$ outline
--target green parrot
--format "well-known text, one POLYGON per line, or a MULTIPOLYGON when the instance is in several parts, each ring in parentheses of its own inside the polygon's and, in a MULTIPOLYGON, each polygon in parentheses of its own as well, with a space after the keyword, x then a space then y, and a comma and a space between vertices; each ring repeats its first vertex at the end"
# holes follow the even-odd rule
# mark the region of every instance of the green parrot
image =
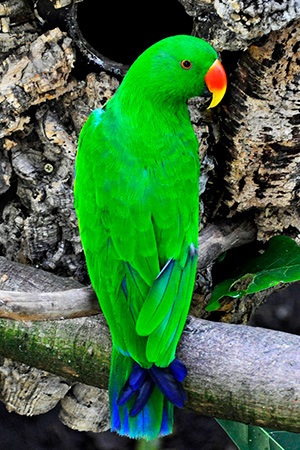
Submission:
POLYGON ((187 104, 188 99, 195 96, 213 96, 209 107, 216 106, 225 94, 227 83, 226 74, 215 50, 201 38, 185 35, 177 35, 159 41, 142 53, 131 66, 115 94, 102 109, 93 110, 80 133, 76 159, 74 196, 80 234, 90 279, 110 329, 112 340, 112 351, 109 387, 111 422, 111 430, 133 438, 154 439, 172 432, 174 406, 182 408, 186 400, 186 393, 182 385, 188 370, 176 357, 176 348, 186 320, 191 300, 196 273, 199 207, 199 168, 198 145, 190 120, 187 104))

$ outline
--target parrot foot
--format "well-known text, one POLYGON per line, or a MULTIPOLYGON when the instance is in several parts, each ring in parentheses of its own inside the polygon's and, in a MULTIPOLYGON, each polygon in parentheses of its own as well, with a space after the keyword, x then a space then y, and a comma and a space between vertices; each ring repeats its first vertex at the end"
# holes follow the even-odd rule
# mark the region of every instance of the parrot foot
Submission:
POLYGON ((182 384, 187 374, 187 370, 184 364, 177 359, 174 359, 168 367, 164 368, 153 365, 148 369, 142 368, 139 364, 135 363, 128 379, 120 393, 117 401, 118 405, 124 405, 134 397, 134 401, 130 411, 130 416, 134 417, 136 415, 144 408, 156 384, 158 388, 171 403, 178 407, 183 407, 186 400, 187 396, 182 384))

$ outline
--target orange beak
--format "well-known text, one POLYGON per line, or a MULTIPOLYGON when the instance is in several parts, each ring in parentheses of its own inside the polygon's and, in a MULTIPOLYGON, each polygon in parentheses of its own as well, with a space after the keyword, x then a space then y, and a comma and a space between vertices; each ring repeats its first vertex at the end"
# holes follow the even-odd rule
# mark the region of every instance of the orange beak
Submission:
POLYGON ((204 78, 206 84, 208 89, 212 94, 212 100, 208 108, 212 108, 219 104, 223 97, 226 91, 227 85, 227 77, 224 69, 220 61, 217 59, 212 65, 209 69, 204 78))

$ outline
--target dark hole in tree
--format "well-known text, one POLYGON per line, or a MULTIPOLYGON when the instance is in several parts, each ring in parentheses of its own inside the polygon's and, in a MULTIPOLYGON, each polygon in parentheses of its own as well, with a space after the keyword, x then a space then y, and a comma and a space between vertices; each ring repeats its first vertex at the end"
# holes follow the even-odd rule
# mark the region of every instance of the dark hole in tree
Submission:
POLYGON ((100 53, 106 57, 118 62, 125 64, 130 64, 149 46, 162 39, 169 36, 179 34, 191 34, 193 21, 191 17, 187 15, 184 8, 178 0, 151 0, 147 2, 125 1, 123 0, 99 2, 98 0, 86 0, 78 5, 78 13, 77 18, 79 27, 86 40, 100 53))

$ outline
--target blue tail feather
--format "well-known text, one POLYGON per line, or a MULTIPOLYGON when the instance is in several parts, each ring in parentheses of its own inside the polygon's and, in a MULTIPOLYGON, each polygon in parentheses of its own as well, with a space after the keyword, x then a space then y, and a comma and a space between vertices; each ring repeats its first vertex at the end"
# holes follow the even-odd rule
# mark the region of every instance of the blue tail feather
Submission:
POLYGON ((140 366, 139 364, 135 363, 131 374, 129 380, 129 382, 133 389, 137 390, 138 389, 141 387, 147 375, 147 371, 140 366))
POLYGON ((185 377, 186 373, 186 368, 180 361, 174 360, 168 368, 161 368, 154 365, 149 369, 142 368, 129 357, 122 354, 114 348, 112 354, 112 358, 110 384, 111 430, 123 435, 126 435, 132 438, 143 438, 147 440, 154 439, 159 436, 163 436, 172 433, 173 425, 174 405, 182 407, 186 399, 186 394, 181 383, 185 377))
POLYGON ((180 381, 178 382, 183 382, 187 375, 187 369, 185 365, 180 361, 176 358, 170 363, 169 368, 175 380, 180 381))
POLYGON ((126 404, 142 387, 144 382, 148 372, 136 363, 135 362, 130 376, 123 387, 118 397, 117 403, 120 405, 126 404))
MULTIPOLYGON (((160 436, 164 436, 169 434, 173 431, 171 430, 170 432, 170 420, 169 418, 171 414, 173 418, 173 413, 174 408, 173 404, 168 401, 165 398, 165 404, 163 409, 163 413, 161 423, 160 433, 159 434, 160 436)), ((172 427, 173 425, 173 419, 172 420, 172 427)))
POLYGON ((117 404, 121 406, 125 404, 131 399, 135 396, 136 392, 130 385, 126 383, 120 393, 117 400, 117 404))
POLYGON ((158 387, 168 400, 176 406, 182 408, 187 398, 186 393, 181 383, 176 380, 171 373, 168 368, 161 368, 153 365, 149 370, 151 376, 153 380, 158 387))
POLYGON ((132 407, 130 411, 130 416, 133 417, 137 415, 144 407, 148 401, 151 395, 154 388, 154 383, 152 379, 148 378, 147 378, 140 389, 132 407))

